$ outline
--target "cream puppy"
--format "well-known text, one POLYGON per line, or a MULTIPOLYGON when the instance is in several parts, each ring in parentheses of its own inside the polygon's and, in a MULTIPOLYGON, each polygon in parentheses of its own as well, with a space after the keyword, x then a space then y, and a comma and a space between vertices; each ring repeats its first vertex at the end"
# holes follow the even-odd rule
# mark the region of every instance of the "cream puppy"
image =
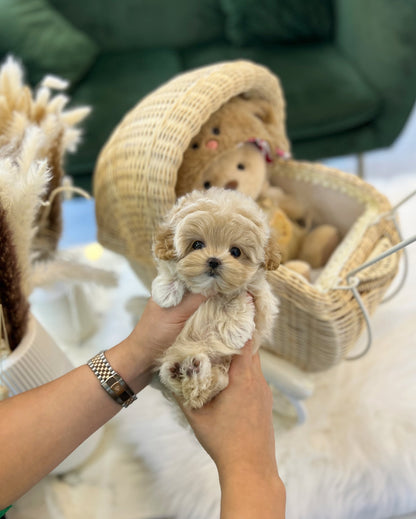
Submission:
POLYGON ((189 319, 174 343, 159 360, 159 374, 162 384, 177 396, 187 407, 200 408, 228 385, 228 370, 232 355, 237 354, 249 338, 253 338, 255 351, 270 334, 277 309, 276 301, 266 280, 265 271, 277 269, 281 260, 276 240, 271 237, 266 216, 252 199, 236 191, 212 188, 203 192, 195 191, 180 198, 170 211, 156 232, 153 249, 158 273, 152 284, 152 297, 162 308, 178 305, 186 291, 203 294, 209 297, 189 319))

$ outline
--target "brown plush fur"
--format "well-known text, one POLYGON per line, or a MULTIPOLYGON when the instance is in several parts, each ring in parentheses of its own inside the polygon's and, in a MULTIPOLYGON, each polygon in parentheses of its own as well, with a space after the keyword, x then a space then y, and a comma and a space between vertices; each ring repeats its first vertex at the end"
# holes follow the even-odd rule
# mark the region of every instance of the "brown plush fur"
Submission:
POLYGON ((202 173, 201 184, 198 189, 207 189, 212 186, 221 187, 228 189, 235 189, 257 200, 268 187, 267 174, 264 157, 254 144, 241 144, 222 153, 216 158, 209 163, 202 173))
POLYGON ((199 187, 202 172, 211 161, 225 151, 235 147, 239 143, 244 142, 253 137, 268 141, 272 149, 278 147, 285 151, 289 151, 290 146, 286 135, 279 133, 277 121, 281 116, 268 101, 260 99, 250 99, 243 96, 238 96, 231 99, 212 115, 202 126, 198 134, 192 139, 188 148, 184 154, 182 163, 178 171, 178 177, 176 187, 176 196, 181 196, 199 187), (216 142, 216 148, 206 145, 211 142, 216 142))

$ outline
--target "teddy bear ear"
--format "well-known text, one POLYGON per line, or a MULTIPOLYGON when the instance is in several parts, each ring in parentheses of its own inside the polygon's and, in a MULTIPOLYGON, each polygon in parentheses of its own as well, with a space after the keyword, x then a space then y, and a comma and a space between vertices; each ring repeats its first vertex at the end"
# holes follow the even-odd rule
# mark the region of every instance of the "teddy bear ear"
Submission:
POLYGON ((252 97, 245 94, 241 94, 238 98, 243 100, 246 107, 251 111, 253 115, 265 124, 275 123, 275 117, 273 109, 271 103, 265 100, 257 98, 253 99, 252 97))
POLYGON ((156 231, 153 242, 153 250, 155 257, 161 260, 171 260, 176 257, 175 253, 174 244, 174 234, 171 228, 166 224, 161 224, 156 231))
POLYGON ((266 270, 272 271, 276 270, 279 266, 281 262, 281 251, 277 241, 276 235, 273 233, 269 238, 265 250, 265 259, 264 266, 266 270))
POLYGON ((270 124, 275 123, 275 119, 274 112, 272 106, 269 102, 262 100, 257 100, 255 104, 253 105, 254 109, 254 115, 258 118, 265 124, 270 124))

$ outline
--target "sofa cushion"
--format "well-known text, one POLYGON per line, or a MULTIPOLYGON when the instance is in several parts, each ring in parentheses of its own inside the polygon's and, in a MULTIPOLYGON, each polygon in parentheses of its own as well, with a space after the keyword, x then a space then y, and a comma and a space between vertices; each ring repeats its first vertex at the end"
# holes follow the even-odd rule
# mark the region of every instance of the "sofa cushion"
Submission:
POLYGON ((185 67, 191 69, 221 60, 246 59, 263 64, 273 71, 280 78, 286 100, 288 133, 291 140, 320 137, 345 131, 372 121, 381 110, 381 103, 379 95, 363 78, 350 62, 331 44, 317 44, 313 45, 252 47, 239 48, 224 44, 218 44, 183 52, 182 57, 185 67))
POLYGON ((238 45, 244 45, 258 43, 298 43, 304 41, 328 40, 332 36, 333 28, 333 9, 332 0, 221 0, 221 5, 226 14, 226 35, 232 43, 238 45))
POLYGON ((0 54, 12 54, 17 58, 21 59, 28 73, 28 79, 30 83, 34 84, 47 74, 55 74, 74 83, 80 80, 93 63, 98 50, 96 44, 85 34, 74 27, 44 0, 0 0, 0 54))
POLYGON ((75 0, 50 0, 55 7, 76 26, 86 32, 97 41, 102 50, 122 50, 154 47, 158 48, 171 47, 181 47, 215 40, 224 36, 224 18, 218 0, 75 0))
POLYGON ((84 81, 71 92, 71 106, 88 105, 92 107, 92 112, 85 121, 83 141, 80 145, 75 155, 69 157, 66 171, 72 175, 85 175, 84 182, 76 178, 74 183, 90 189, 90 177, 100 150, 111 133, 126 113, 137 104, 142 97, 181 71, 180 60, 174 51, 166 50, 145 51, 117 52, 100 55, 84 81))

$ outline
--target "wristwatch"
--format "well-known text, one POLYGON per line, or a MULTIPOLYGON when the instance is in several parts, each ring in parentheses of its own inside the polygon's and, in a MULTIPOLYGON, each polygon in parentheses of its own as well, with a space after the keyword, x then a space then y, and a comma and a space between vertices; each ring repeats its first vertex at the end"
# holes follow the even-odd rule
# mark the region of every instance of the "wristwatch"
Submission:
POLYGON ((131 403, 137 399, 136 395, 121 376, 121 375, 114 370, 109 363, 105 355, 105 349, 89 360, 87 364, 99 380, 101 385, 110 396, 113 399, 124 408, 128 407, 131 403))

